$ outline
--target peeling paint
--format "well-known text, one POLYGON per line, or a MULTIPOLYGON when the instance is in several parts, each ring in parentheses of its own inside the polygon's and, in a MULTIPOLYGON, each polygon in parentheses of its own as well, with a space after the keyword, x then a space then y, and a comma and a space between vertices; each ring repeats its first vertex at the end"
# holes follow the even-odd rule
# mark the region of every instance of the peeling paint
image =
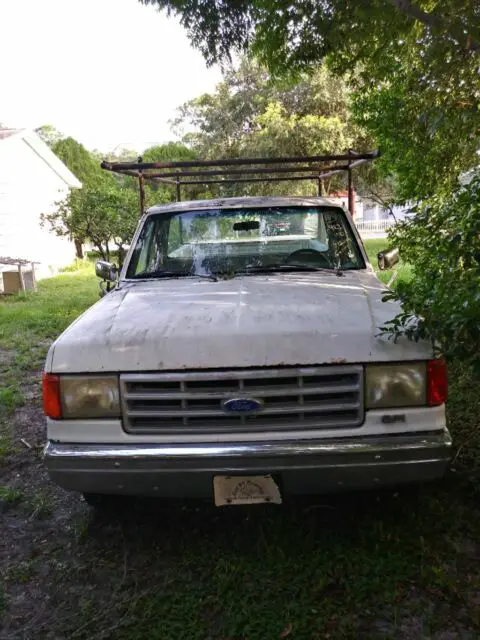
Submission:
POLYGON ((184 279, 138 282, 109 294, 87 312, 58 339, 50 356, 51 370, 55 372, 144 371, 307 365, 409 360, 431 357, 431 345, 400 340, 396 343, 376 336, 377 328, 396 313, 396 307, 382 302, 383 285, 369 270, 347 272, 340 285, 334 273, 303 273, 245 276, 223 281, 184 279))

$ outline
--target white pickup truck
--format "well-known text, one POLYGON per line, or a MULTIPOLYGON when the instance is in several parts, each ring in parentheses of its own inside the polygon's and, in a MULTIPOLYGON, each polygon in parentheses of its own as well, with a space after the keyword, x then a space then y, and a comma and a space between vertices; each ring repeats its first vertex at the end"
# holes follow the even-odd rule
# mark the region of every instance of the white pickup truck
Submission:
MULTIPOLYGON (((116 284, 113 289, 69 327, 48 350, 43 383, 48 442, 44 457, 52 480, 67 490, 82 492, 91 504, 110 494, 210 498, 218 505, 281 501, 283 495, 306 494, 434 480, 443 475, 450 460, 451 440, 445 421, 446 375, 444 360, 436 359, 428 342, 393 341, 379 336, 379 327, 399 311, 395 303, 381 301, 386 287, 377 279, 349 213, 331 199, 260 197, 186 202, 153 207, 142 217, 119 277, 113 264, 97 263, 97 275, 116 284)), ((393 252, 382 257, 385 268, 399 258, 393 252)))

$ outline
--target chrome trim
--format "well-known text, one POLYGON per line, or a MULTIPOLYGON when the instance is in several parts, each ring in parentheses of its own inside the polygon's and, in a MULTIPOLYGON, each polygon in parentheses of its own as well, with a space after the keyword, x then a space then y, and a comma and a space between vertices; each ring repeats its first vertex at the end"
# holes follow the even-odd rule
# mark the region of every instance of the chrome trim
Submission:
POLYGON ((134 434, 225 433, 234 430, 238 432, 302 429, 360 427, 364 420, 363 365, 326 365, 315 367, 306 367, 188 371, 182 372, 121 374, 120 387, 124 431, 134 434), (252 413, 228 412, 224 410, 224 403, 239 396, 264 403, 261 410, 252 413))
MULTIPOLYGON (((323 405, 313 403, 301 410, 297 407, 283 407, 279 408, 273 407, 263 407, 261 410, 261 416, 268 415, 287 414, 298 413, 302 411, 306 413, 315 411, 332 412, 339 409, 338 404, 333 404, 323 405)), ((129 417, 146 417, 171 418, 178 416, 179 412, 174 410, 131 410, 127 412, 129 417)), ((216 409, 201 409, 181 410, 181 417, 207 417, 214 416, 223 417, 225 413, 222 406, 223 403, 218 406, 223 410, 216 409)), ((360 401, 352 403, 343 403, 340 409, 358 409, 361 405, 360 401)), ((233 411, 228 415, 236 415, 233 411)))
POLYGON ((282 377, 309 376, 315 375, 322 376, 326 376, 359 371, 364 369, 362 366, 354 365, 337 366, 333 365, 326 365, 315 367, 296 367, 274 368, 246 369, 216 370, 208 370, 177 372, 155 373, 140 373, 122 374, 122 378, 129 381, 170 381, 179 382, 183 381, 216 380, 264 378, 271 378, 282 377))
POLYGON ((44 450, 45 459, 72 458, 96 460, 126 459, 137 460, 147 459, 166 460, 227 458, 264 458, 327 455, 406 453, 420 450, 425 451, 443 448, 449 449, 453 444, 448 429, 437 432, 429 432, 413 435, 390 435, 379 437, 366 437, 351 439, 334 439, 310 441, 293 441, 217 444, 185 445, 181 444, 169 445, 136 445, 71 444, 48 442, 44 450))
MULTIPOLYGON (((141 400, 147 400, 153 397, 165 400, 180 399, 187 399, 192 396, 187 392, 157 392, 152 397, 152 393, 126 393, 125 396, 128 399, 141 400)), ((333 389, 327 386, 319 389, 312 389, 304 388, 301 395, 326 394, 334 390, 339 393, 343 392, 345 393, 357 391, 358 385, 339 385, 333 389)), ((279 387, 279 388, 268 390, 260 390, 255 391, 255 397, 261 397, 269 396, 276 397, 281 397, 285 395, 286 389, 279 387)), ((198 397, 214 399, 225 399, 225 392, 221 392, 203 391, 198 397)))

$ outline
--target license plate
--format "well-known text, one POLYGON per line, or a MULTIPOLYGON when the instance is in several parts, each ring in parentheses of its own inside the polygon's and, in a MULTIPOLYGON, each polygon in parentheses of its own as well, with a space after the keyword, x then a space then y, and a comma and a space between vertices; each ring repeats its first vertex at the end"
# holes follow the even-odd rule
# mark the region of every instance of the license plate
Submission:
POLYGON ((214 476, 214 497, 216 506, 267 503, 273 503, 280 504, 282 501, 279 489, 271 475, 264 475, 260 476, 214 476))

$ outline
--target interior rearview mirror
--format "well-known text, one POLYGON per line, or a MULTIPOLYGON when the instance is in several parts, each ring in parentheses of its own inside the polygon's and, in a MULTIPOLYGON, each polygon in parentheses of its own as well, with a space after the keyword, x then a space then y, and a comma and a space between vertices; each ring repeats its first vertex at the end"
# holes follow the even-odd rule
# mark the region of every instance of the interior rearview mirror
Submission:
POLYGON ((95 267, 95 271, 97 276, 103 280, 109 282, 113 282, 117 280, 118 272, 117 266, 115 264, 105 261, 97 261, 95 267))
POLYGON ((386 270, 391 268, 397 263, 398 263, 400 258, 399 251, 396 247, 391 249, 379 252, 377 256, 378 260, 378 266, 380 270, 386 270))
POLYGON ((260 225, 259 221, 255 220, 246 220, 248 221, 243 221, 237 222, 233 224, 233 230, 238 231, 245 231, 259 229, 260 225))

